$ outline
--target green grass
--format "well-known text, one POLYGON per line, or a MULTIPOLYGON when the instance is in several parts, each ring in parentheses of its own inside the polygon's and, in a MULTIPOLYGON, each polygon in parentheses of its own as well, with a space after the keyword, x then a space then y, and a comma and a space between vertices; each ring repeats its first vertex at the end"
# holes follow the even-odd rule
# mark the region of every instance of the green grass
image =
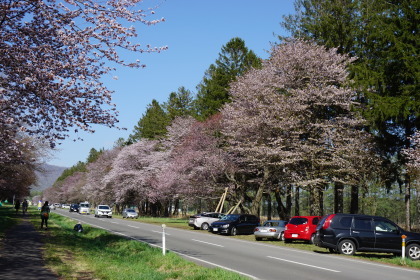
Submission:
MULTIPOLYGON (((85 225, 83 234, 73 231, 75 221, 51 212, 48 231, 42 231, 46 242, 46 248, 44 255, 48 266, 63 279, 150 279, 154 280, 167 279, 229 279, 248 279, 235 273, 217 268, 213 269, 202 267, 186 260, 171 252, 163 256, 161 250, 140 242, 111 234, 106 231, 85 225)), ((39 218, 35 209, 35 214, 31 216, 33 223, 39 228, 39 218)))
POLYGON ((14 210, 13 205, 8 205, 2 204, 4 205, 0 207, 0 242, 5 236, 5 232, 13 226, 18 223, 22 216, 22 212, 20 210, 18 214, 15 213, 15 208, 14 210))

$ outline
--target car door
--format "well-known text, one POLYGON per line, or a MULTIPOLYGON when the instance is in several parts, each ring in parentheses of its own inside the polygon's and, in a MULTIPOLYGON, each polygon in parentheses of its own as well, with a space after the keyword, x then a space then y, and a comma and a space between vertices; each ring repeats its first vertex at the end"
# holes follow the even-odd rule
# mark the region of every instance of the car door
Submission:
POLYGON ((371 248, 373 249, 375 245, 375 234, 372 225, 372 218, 368 217, 354 217, 353 222, 353 224, 351 230, 351 236, 355 237, 355 238, 359 244, 359 248, 362 247, 367 248, 371 248))
POLYGON ((390 221, 385 219, 375 218, 374 220, 375 238, 376 236, 375 248, 380 249, 385 249, 400 250, 402 245, 402 240, 399 227, 390 221))

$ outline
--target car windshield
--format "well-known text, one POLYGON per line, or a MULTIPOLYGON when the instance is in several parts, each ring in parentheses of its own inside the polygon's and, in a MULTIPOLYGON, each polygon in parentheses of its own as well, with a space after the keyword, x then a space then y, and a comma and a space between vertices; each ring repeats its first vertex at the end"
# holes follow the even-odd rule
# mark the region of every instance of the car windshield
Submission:
POLYGON ((110 209, 109 206, 99 206, 99 209, 104 210, 109 210, 110 209))
POLYGON ((227 221, 225 220, 234 221, 238 219, 239 219, 240 215, 236 214, 229 214, 221 218, 222 221, 227 221))
POLYGON ((132 209, 126 209, 126 212, 136 212, 132 209))
POLYGON ((265 222, 263 226, 268 227, 279 227, 284 226, 284 222, 280 221, 269 221, 265 222))
POLYGON ((306 224, 308 223, 308 219, 306 218, 298 217, 300 218, 292 218, 289 222, 289 224, 298 225, 306 224))
POLYGON ((84 207, 89 208, 89 204, 83 203, 82 204, 81 202, 80 207, 84 207))

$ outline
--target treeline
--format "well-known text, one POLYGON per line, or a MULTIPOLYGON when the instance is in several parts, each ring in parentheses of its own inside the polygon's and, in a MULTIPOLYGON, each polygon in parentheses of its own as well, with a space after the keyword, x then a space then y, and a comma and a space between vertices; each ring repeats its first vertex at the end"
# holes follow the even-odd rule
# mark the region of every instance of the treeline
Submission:
MULTIPOLYGON (((407 77, 403 80, 398 73, 386 70, 386 64, 415 55, 418 49, 407 47, 412 41, 404 42, 403 55, 390 57, 381 51, 382 43, 374 44, 368 40, 357 41, 357 47, 351 48, 349 40, 335 41, 336 32, 317 32, 317 28, 339 28, 330 24, 356 27, 361 36, 370 29, 362 30, 360 17, 371 1, 344 1, 349 7, 336 0, 332 6, 323 5, 323 1, 297 1, 297 14, 286 18, 283 24, 293 34, 295 39, 281 38, 281 42, 274 46, 269 59, 262 61, 246 48, 243 40, 235 37, 223 47, 218 59, 208 69, 194 96, 190 91, 182 87, 170 94, 168 101, 162 104, 153 100, 128 139, 119 139, 112 150, 90 151, 99 154, 94 161, 83 163, 86 169, 77 171, 59 181, 43 195, 66 201, 76 201, 88 199, 93 203, 110 203, 118 206, 135 205, 145 214, 166 216, 178 213, 178 209, 213 210, 224 190, 229 189, 224 211, 237 204, 241 212, 271 216, 274 212, 281 218, 302 214, 321 215, 327 212, 346 212, 384 215, 410 227, 418 222, 420 209, 418 175, 418 94, 416 90, 415 72, 402 69, 407 77), (354 21, 350 25, 339 15, 352 7, 354 21), (412 103, 401 105, 408 96, 412 103), (326 24, 318 18, 319 14, 325 16, 326 24), (413 195, 416 203, 410 203, 413 195)), ((413 5, 405 1, 397 14, 393 5, 369 6, 375 8, 377 21, 384 26, 411 12, 413 5)), ((406 66, 418 67, 415 61, 409 59, 402 64, 406 66)), ((347 36, 348 29, 338 35, 347 36)), ((386 35, 376 32, 377 36, 386 35)))

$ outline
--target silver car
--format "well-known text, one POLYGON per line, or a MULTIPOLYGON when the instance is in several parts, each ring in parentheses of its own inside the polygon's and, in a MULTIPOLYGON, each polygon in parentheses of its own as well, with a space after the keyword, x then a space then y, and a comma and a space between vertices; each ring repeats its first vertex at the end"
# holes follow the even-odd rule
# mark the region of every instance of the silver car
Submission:
POLYGON ((217 221, 223 217, 225 215, 221 213, 213 212, 205 212, 191 216, 190 217, 189 222, 189 226, 194 227, 192 228, 197 229, 208 230, 209 226, 210 225, 215 221, 217 221))
POLYGON ((107 205, 98 205, 95 209, 95 217, 105 217, 112 218, 112 209, 107 205))
POLYGON ((133 209, 132 209, 127 208, 123 210, 122 215, 123 218, 138 218, 138 213, 133 209))
POLYGON ((254 235, 256 240, 259 241, 263 239, 263 238, 275 240, 280 240, 284 241, 284 233, 287 222, 282 220, 268 220, 261 226, 255 228, 254 231, 254 235))

